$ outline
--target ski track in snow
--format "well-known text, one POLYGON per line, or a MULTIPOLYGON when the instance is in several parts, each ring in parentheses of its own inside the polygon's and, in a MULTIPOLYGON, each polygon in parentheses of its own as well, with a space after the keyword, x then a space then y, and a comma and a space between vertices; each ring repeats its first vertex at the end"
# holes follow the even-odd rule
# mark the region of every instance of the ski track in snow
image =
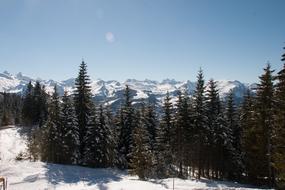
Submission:
MULTIPOLYGON (((136 176, 128 176, 127 172, 114 169, 95 169, 77 166, 62 165, 54 164, 49 164, 41 162, 19 161, 15 161, 15 157, 22 151, 25 151, 27 147, 26 142, 27 137, 20 132, 20 128, 12 126, 0 130, 0 175, 8 178, 8 190, 88 190, 161 190, 172 189, 173 182, 172 178, 161 180, 140 181, 136 176)), ((203 179, 199 181, 193 180, 185 180, 174 178, 175 190, 190 190, 213 189, 252 189, 247 186, 230 182, 225 182, 203 179)))

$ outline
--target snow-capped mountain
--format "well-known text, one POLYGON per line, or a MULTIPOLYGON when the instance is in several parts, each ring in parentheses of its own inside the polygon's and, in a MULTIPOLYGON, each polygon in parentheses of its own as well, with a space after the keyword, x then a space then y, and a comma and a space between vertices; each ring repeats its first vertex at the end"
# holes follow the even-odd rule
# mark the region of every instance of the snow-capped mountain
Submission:
MULTIPOLYGON (((115 104, 119 105, 122 100, 123 95, 125 86, 127 85, 131 88, 133 97, 135 101, 139 101, 143 99, 148 99, 153 102, 161 103, 166 94, 167 90, 173 98, 174 102, 179 91, 187 91, 191 96, 194 92, 196 83, 188 80, 186 81, 177 81, 173 79, 166 79, 160 82, 146 79, 147 80, 143 80, 129 79, 124 82, 119 82, 114 80, 108 81, 98 79, 91 82, 92 95, 94 95, 94 99, 98 101, 105 102, 109 104, 115 104)), ((29 81, 33 81, 31 82, 34 83, 38 80, 43 85, 45 85, 45 88, 48 93, 52 93, 54 85, 57 85, 60 95, 65 91, 72 93, 74 89, 75 78, 71 78, 60 82, 51 80, 33 79, 20 73, 13 75, 6 71, 2 72, 4 73, 0 73, 0 92, 22 93, 29 81)), ((230 90, 234 90, 233 91, 237 100, 242 98, 247 89, 253 89, 255 85, 242 83, 238 81, 229 81, 221 80, 217 82, 217 86, 219 90, 220 96, 222 98, 226 97, 230 90)))

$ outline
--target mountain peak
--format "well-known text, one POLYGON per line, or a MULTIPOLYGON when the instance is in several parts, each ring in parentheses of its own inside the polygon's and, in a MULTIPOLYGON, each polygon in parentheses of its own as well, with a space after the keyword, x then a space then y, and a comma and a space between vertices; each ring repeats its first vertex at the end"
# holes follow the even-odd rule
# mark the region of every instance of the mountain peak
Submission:
MULTIPOLYGON (((158 100, 156 101, 161 101, 166 94, 167 91, 176 94, 177 91, 187 91, 192 96, 196 86, 196 83, 188 80, 184 81, 177 81, 174 79, 165 79, 161 82, 156 81, 147 79, 143 80, 131 79, 127 79, 125 82, 121 83, 115 80, 105 81, 101 79, 91 81, 91 91, 95 99, 102 101, 109 101, 118 100, 122 98, 123 94, 122 92, 125 87, 125 84, 129 84, 131 89, 138 95, 133 97, 136 102, 139 97, 148 97, 149 95, 158 100)), ((1 74, 0 72, 0 92, 12 92, 21 93, 22 91, 31 80, 34 84, 36 80, 24 75, 20 72, 14 76, 6 71, 1 74)), ((220 95, 222 98, 226 96, 230 90, 234 90, 235 96, 241 98, 248 88, 252 90, 254 85, 250 84, 244 84, 239 81, 217 80, 217 88, 219 89, 220 95)), ((52 93, 54 85, 57 85, 60 94, 62 95, 65 90, 70 94, 74 91, 75 87, 75 78, 71 78, 60 82, 52 80, 44 80, 38 79, 42 85, 45 85, 47 93, 52 93)))
POLYGON ((11 74, 6 70, 2 73, 9 76, 11 76, 11 74))
POLYGON ((175 79, 167 79, 169 78, 165 79, 162 81, 162 84, 170 84, 174 85, 178 83, 175 79))

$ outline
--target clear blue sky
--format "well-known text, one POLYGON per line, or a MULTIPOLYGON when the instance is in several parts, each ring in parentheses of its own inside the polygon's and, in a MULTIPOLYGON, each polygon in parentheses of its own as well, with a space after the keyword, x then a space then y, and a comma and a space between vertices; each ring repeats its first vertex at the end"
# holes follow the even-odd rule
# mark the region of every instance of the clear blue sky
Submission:
POLYGON ((0 71, 7 70, 12 73, 16 73, 20 71, 29 76, 60 80, 76 76, 82 57, 88 64, 88 71, 92 78, 112 79, 123 81, 128 78, 160 80, 166 78, 174 78, 178 80, 195 80, 198 69, 202 66, 206 78, 237 80, 248 82, 255 82, 260 74, 267 61, 271 61, 272 67, 278 70, 283 66, 280 60, 285 40, 285 0, 279 0, 21 0, 0 0, 0 71))

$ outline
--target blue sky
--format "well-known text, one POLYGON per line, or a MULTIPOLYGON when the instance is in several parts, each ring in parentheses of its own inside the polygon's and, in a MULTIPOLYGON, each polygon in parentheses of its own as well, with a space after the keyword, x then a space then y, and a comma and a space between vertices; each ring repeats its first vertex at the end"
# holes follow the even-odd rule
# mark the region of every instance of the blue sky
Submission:
POLYGON ((128 78, 161 80, 165 78, 174 78, 178 80, 196 80, 196 75, 200 66, 204 70, 205 78, 236 80, 247 82, 256 82, 267 61, 271 62, 273 68, 279 70, 282 66, 280 59, 285 43, 285 31, 284 0, 126 0, 0 0, 0 71, 7 70, 12 73, 16 73, 20 71, 29 76, 60 80, 76 76, 82 57, 88 64, 88 72, 92 78, 112 79, 123 81, 128 78))

